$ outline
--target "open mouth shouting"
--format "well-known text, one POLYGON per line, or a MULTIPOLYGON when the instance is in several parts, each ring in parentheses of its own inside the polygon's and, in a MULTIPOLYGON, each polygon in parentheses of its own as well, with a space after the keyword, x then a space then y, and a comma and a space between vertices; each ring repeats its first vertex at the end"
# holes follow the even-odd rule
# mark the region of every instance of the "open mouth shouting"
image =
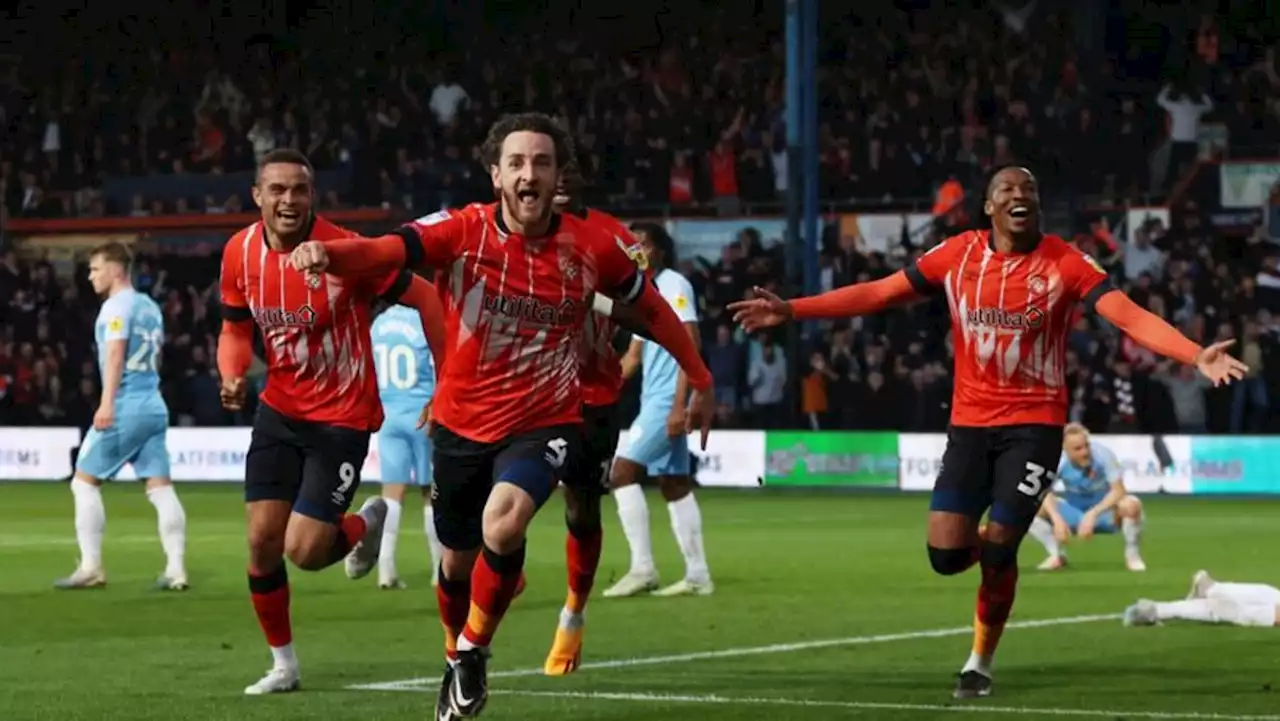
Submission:
POLYGON ((535 212, 538 208, 541 196, 537 190, 528 188, 517 191, 516 196, 520 209, 528 213, 535 212))
POLYGON ((292 208, 278 208, 276 212, 276 216, 282 226, 297 226, 302 222, 303 216, 301 212, 292 208))
POLYGON ((1025 221, 1032 217, 1033 213, 1033 209, 1031 205, 1024 203, 1016 203, 1010 206, 1007 212, 1010 218, 1016 221, 1025 221))

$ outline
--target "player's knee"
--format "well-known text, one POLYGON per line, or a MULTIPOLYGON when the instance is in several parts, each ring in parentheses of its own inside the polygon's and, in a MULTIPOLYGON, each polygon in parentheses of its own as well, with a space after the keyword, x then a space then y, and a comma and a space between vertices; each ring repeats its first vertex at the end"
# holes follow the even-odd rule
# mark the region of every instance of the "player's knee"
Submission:
POLYGON ((687 476, 665 476, 659 476, 658 481, 660 491, 665 501, 672 502, 678 501, 688 496, 693 490, 693 484, 692 479, 687 476))
POLYGON ((600 494, 565 487, 565 517, 566 527, 572 535, 579 536, 597 531, 602 528, 600 494))
POLYGON ((984 569, 990 569, 1000 571, 1017 566, 1017 545, 1007 544, 983 540, 980 547, 980 563, 984 569))
POLYGON ((441 561, 442 578, 454 582, 468 582, 480 549, 468 550, 458 550, 445 547, 443 551, 441 561))
POLYGON ((509 484, 501 484, 494 489, 484 510, 482 527, 484 544, 498 553, 504 553, 513 551, 522 546, 527 528, 536 511, 536 505, 531 497, 521 489, 509 484))
POLYGON ((1141 500, 1137 497, 1133 495, 1127 495, 1121 499, 1118 505, 1119 514, 1123 517, 1128 518, 1136 518, 1142 515, 1143 506, 1141 500))
POLYGON ((609 478, 610 480, 610 487, 614 489, 637 483, 638 477, 639 467, 633 462, 623 458, 616 458, 610 470, 609 478))
POLYGON ((931 545, 927 547, 931 566, 935 573, 948 576, 962 573, 974 564, 974 552, 972 548, 938 548, 931 545))
POLYGON ((320 570, 331 564, 331 556, 333 544, 333 538, 318 537, 313 534, 289 534, 285 540, 284 554, 294 565, 303 570, 313 571, 320 570))

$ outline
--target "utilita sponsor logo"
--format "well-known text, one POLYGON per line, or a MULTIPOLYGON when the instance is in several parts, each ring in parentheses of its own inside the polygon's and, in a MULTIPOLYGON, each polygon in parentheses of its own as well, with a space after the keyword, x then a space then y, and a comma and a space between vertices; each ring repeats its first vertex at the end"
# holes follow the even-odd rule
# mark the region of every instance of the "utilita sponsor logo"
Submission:
POLYGON ((310 326, 314 323, 316 314, 314 309, 307 304, 295 310, 291 310, 275 307, 257 308, 253 310, 253 315, 257 324, 262 328, 285 327, 297 327, 310 326))
POLYGON ((1022 330, 1039 328, 1044 322, 1044 313, 1039 308, 1029 307, 1025 311, 1019 312, 1010 311, 1000 308, 976 308, 967 311, 966 320, 968 325, 978 327, 987 327, 1010 330, 1022 330))
POLYGON ((767 460, 767 474, 780 476, 789 475, 802 463, 810 474, 854 474, 859 472, 888 473, 896 471, 898 467, 898 458, 877 454, 853 453, 826 453, 812 452, 803 444, 797 444, 788 449, 770 451, 767 460))
POLYGON ((569 325, 577 322, 577 304, 572 300, 564 300, 557 306, 546 304, 533 297, 515 294, 496 296, 486 295, 484 299, 484 307, 487 312, 515 319, 530 321, 542 325, 569 325))

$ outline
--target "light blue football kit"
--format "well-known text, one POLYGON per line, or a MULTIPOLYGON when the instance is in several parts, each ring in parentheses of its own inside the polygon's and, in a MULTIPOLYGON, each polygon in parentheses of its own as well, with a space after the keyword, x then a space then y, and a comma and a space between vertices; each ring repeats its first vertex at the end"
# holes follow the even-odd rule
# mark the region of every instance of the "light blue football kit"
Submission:
POLYGON ((81 447, 77 462, 77 471, 98 479, 113 479, 126 464, 131 464, 139 479, 169 477, 170 465, 166 442, 169 414, 160 390, 159 364, 164 338, 164 321, 159 306, 147 295, 128 288, 111 296, 103 303, 95 323, 95 334, 100 375, 105 377, 108 342, 123 340, 127 342, 122 375, 114 405, 114 424, 105 431, 90 428, 81 447))
MULTIPOLYGON (((626 447, 617 455, 645 467, 649 476, 687 476, 690 472, 687 437, 682 433, 675 438, 669 438, 666 431, 667 419, 672 409, 680 368, 676 359, 656 342, 643 338, 640 412, 628 432, 626 447)), ((696 323, 698 319, 692 286, 686 278, 671 269, 662 269, 653 280, 657 288, 682 323, 696 323)))
MULTIPOLYGON (((1079 467, 1072 463, 1064 452, 1057 472, 1064 489, 1058 495, 1057 510, 1074 533, 1087 511, 1100 503, 1110 490, 1111 484, 1122 478, 1122 470, 1118 460, 1112 451, 1097 442, 1089 441, 1091 461, 1087 467, 1079 467)), ((1095 529, 1096 533, 1114 533, 1117 529, 1114 513, 1105 513, 1098 517, 1095 529)))
POLYGON ((414 309, 397 305, 381 313, 374 321, 371 333, 380 397, 384 409, 385 421, 377 436, 382 482, 426 486, 431 484, 431 444, 425 429, 418 429, 417 425, 423 407, 433 398, 436 378, 434 361, 423 331, 419 313, 414 309))

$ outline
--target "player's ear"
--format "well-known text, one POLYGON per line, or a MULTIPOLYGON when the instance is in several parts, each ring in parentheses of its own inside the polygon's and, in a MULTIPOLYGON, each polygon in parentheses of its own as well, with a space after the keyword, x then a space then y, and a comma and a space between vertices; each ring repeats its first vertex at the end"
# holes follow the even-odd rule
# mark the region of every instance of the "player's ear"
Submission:
POLYGON ((501 193, 500 170, 498 164, 491 164, 489 167, 493 187, 496 193, 501 193))
POLYGON ((983 209, 984 214, 991 217, 994 213, 994 208, 992 203, 989 200, 984 202, 983 209))
POLYGON ((251 188, 251 196, 254 203, 257 207, 262 208, 262 201, 261 203, 262 191, 256 183, 251 188))

